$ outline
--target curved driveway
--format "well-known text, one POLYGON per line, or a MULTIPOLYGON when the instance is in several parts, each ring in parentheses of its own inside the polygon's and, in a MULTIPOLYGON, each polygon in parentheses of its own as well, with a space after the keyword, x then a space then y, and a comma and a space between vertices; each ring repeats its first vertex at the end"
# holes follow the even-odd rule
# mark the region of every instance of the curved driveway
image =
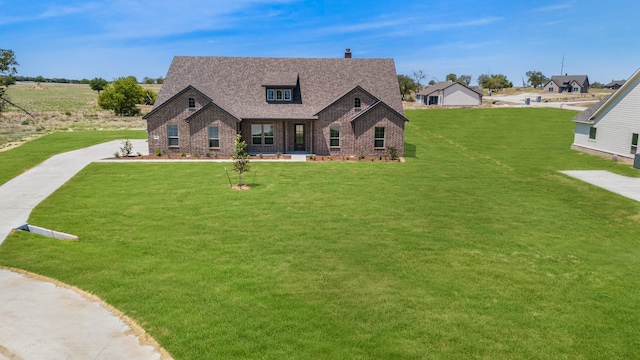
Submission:
MULTIPOLYGON (((0 269, 0 360, 41 359, 157 359, 170 357, 165 351, 154 346, 155 342, 144 335, 135 324, 129 324, 109 310, 102 302, 83 295, 69 287, 61 286, 45 279, 25 275, 5 269, 0 269)), ((25 224, 32 209, 91 162, 110 156, 122 145, 118 140, 56 155, 17 177, 0 186, 0 244, 15 227, 25 224)), ((148 147, 145 140, 132 140, 135 152, 148 153, 148 147)))

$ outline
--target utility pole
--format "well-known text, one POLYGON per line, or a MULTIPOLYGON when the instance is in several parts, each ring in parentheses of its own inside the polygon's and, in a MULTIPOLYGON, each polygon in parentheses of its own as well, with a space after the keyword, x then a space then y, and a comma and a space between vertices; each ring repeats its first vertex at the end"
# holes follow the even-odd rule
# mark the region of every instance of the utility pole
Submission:
POLYGON ((564 53, 563 55, 561 65, 561 70, 560 75, 563 76, 564 74, 564 53))

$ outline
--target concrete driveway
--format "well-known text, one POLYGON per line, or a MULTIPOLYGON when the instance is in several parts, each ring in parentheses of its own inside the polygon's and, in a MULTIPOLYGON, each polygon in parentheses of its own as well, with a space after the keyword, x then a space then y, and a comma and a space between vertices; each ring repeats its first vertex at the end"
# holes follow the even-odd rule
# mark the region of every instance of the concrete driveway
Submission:
POLYGON ((636 201, 640 202, 640 178, 634 178, 620 175, 602 170, 577 170, 573 171, 560 171, 562 173, 575 178, 602 188, 618 194, 636 201))
MULTIPOLYGON (((170 358, 168 354, 156 345, 154 340, 149 338, 134 324, 124 320, 105 304, 70 287, 43 278, 31 276, 0 268, 0 360, 41 359, 151 359, 170 358)), ((121 146, 121 141, 117 140, 57 155, 0 186, 0 244, 14 228, 26 223, 32 209, 91 162, 110 156, 121 146)), ((149 153, 146 140, 132 140, 134 152, 149 153)))

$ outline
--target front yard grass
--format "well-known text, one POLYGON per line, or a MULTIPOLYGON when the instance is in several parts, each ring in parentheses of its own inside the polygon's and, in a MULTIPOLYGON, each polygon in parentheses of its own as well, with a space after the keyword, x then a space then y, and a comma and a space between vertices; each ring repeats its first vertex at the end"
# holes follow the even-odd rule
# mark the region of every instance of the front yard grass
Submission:
POLYGON ((146 139, 146 132, 139 130, 122 130, 120 131, 94 131, 72 132, 57 132, 31 141, 11 150, 0 152, 0 185, 1 185, 52 156, 60 153, 74 150, 113 140, 122 139, 146 139))
POLYGON ((306 163, 260 163, 256 183, 251 191, 230 191, 221 163, 93 163, 32 212, 30 223, 80 235, 79 242, 62 242, 26 233, 13 233, 0 247, 0 264, 46 275, 94 293, 135 319, 177 359, 234 358, 277 359, 353 359, 364 358, 395 359, 634 358, 640 346, 637 320, 640 316, 640 239, 640 204, 557 173, 569 169, 605 169, 628 175, 636 173, 628 166, 569 150, 573 132, 572 111, 548 109, 409 110, 404 163, 338 162, 306 163))

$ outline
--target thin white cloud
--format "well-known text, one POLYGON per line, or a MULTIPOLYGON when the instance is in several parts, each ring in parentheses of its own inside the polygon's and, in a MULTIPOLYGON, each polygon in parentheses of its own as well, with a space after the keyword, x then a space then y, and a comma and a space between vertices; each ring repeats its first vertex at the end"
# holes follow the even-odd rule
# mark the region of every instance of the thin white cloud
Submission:
POLYGON ((421 30, 426 31, 438 31, 450 29, 469 27, 482 26, 488 25, 505 19, 501 17, 486 17, 479 19, 471 20, 460 22, 443 23, 433 24, 429 24, 421 28, 421 30))
POLYGON ((542 7, 534 9, 533 11, 542 12, 546 12, 564 10, 572 7, 574 3, 573 1, 571 2, 566 3, 551 5, 542 7))
MULTIPOLYGON (((153 38, 176 35, 187 34, 199 31, 217 30, 235 26, 246 17, 246 13, 256 5, 263 4, 277 5, 289 3, 296 0, 238 0, 212 3, 208 0, 189 0, 185 1, 165 0, 117 0, 108 6, 109 15, 104 24, 104 36, 113 39, 136 39, 153 38)), ((267 11, 258 15, 254 15, 253 21, 259 21, 257 17, 267 18, 276 16, 280 13, 276 11, 267 11)))
POLYGON ((4 16, 0 16, 0 26, 4 25, 36 21, 53 18, 69 16, 85 12, 97 7, 97 3, 87 3, 77 6, 55 6, 47 8, 45 11, 30 15, 16 16, 10 17, 4 16))

